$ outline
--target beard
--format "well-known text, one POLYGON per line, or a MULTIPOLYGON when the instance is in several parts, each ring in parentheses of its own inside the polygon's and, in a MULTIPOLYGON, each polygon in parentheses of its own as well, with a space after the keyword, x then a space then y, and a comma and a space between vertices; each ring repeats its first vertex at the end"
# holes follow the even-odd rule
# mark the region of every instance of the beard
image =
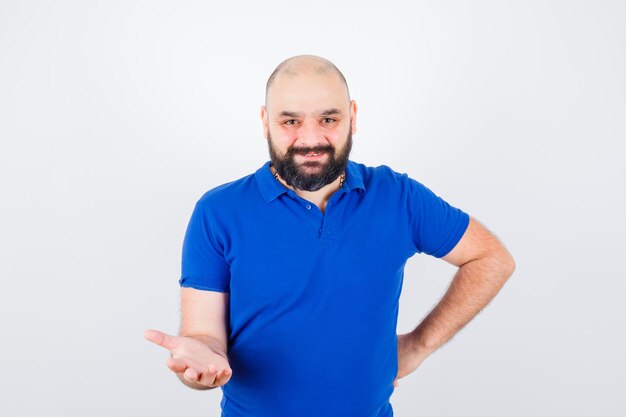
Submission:
POLYGON ((279 176, 289 185, 296 189, 307 191, 316 191, 336 180, 342 172, 346 169, 350 152, 352 147, 352 133, 350 128, 345 146, 341 153, 337 154, 335 148, 330 145, 323 145, 312 147, 290 147, 282 158, 278 154, 274 148, 271 140, 271 136, 268 131, 268 143, 271 162, 279 176), (296 153, 303 155, 309 152, 323 152, 328 155, 326 162, 312 161, 307 161, 300 164, 296 163, 295 158, 296 153), (314 167, 318 168, 312 173, 306 169, 314 167))

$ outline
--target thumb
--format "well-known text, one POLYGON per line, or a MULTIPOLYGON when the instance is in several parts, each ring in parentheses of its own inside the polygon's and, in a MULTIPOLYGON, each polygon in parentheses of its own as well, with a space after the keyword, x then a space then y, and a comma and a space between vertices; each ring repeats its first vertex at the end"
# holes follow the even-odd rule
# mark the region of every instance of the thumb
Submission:
POLYGON ((171 351, 178 345, 176 337, 157 330, 152 329, 144 330, 144 338, 151 342, 163 347, 171 351))

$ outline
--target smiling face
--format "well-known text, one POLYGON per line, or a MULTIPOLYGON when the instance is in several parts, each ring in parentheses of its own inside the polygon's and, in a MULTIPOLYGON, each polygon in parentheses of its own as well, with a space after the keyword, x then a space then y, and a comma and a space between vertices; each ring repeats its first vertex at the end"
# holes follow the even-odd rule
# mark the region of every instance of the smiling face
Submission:
POLYGON ((262 106, 261 113, 265 135, 268 141, 272 164, 280 176, 290 185, 295 188, 308 191, 316 191, 337 179, 346 166, 351 148, 352 136, 356 128, 356 102, 350 101, 346 85, 340 76, 321 61, 309 58, 296 59, 273 79, 267 93, 266 106, 262 106))

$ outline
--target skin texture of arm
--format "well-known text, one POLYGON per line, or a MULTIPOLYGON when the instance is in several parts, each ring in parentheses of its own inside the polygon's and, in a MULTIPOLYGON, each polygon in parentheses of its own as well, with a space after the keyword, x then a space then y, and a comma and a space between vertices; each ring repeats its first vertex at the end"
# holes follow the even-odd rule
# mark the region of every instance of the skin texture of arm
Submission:
POLYGON ((514 259, 498 239, 476 220, 470 216, 470 222, 466 231, 457 245, 442 259, 459 268, 446 292, 441 300, 415 329, 409 333, 398 335, 398 372, 394 386, 398 385, 398 380, 414 371, 428 356, 445 343, 483 309, 495 296, 515 269, 514 259))
POLYGON ((227 348, 228 306, 229 294, 215 291, 207 291, 190 288, 181 288, 181 327, 178 336, 171 336, 157 330, 147 330, 144 335, 148 340, 169 350, 171 355, 167 362, 167 366, 174 372, 185 385, 195 389, 202 390, 211 389, 225 384, 230 378, 232 371, 228 363, 227 348))

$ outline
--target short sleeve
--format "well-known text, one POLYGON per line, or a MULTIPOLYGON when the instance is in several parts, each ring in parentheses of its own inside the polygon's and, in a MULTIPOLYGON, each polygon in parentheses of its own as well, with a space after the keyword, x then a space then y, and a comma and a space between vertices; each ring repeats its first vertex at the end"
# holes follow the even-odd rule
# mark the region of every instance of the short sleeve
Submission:
POLYGON ((444 256, 450 252, 462 237, 469 224, 469 215, 460 209, 452 206, 428 188, 414 179, 407 177, 409 182, 408 189, 409 219, 413 242, 416 250, 439 258, 444 256))
POLYGON ((224 257, 223 247, 216 240, 210 212, 204 206, 201 199, 196 204, 187 227, 182 248, 181 277, 179 283, 181 287, 191 287, 196 289, 223 292, 229 292, 230 276, 230 268, 224 257))

